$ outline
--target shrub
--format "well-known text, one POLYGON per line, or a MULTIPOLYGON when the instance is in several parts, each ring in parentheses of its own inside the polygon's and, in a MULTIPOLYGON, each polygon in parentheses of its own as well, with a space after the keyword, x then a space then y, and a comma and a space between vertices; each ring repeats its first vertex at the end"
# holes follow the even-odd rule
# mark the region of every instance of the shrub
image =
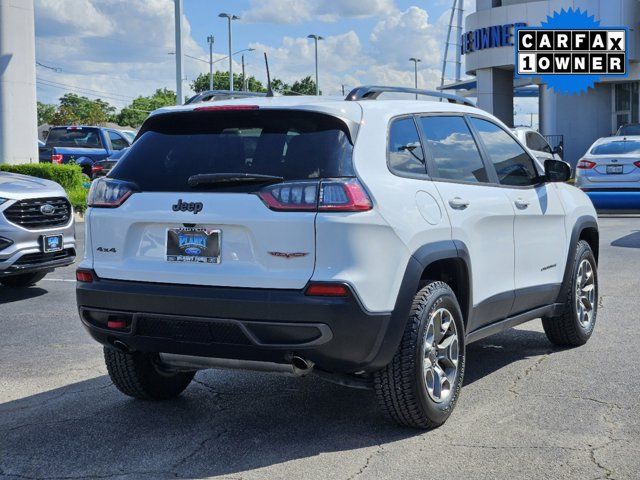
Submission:
POLYGON ((81 167, 77 165, 69 164, 60 165, 45 163, 34 163, 30 164, 8 165, 4 164, 0 165, 0 171, 4 171, 14 173, 32 176, 54 181, 62 186, 66 191, 70 201, 76 211, 83 212, 86 210, 86 200, 87 190, 84 185, 86 177, 82 172, 81 167))

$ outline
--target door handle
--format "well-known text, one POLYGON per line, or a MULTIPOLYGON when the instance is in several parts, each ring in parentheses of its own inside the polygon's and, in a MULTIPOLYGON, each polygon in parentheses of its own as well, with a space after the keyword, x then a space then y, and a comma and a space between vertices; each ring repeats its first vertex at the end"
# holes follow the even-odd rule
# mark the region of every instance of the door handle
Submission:
POLYGON ((462 210, 466 209, 469 205, 471 203, 467 200, 463 199, 459 197, 455 197, 455 198, 449 200, 449 204, 453 209, 462 210))
POLYGON ((517 198, 514 202, 517 208, 522 209, 527 209, 530 204, 531 203, 521 198, 517 198))

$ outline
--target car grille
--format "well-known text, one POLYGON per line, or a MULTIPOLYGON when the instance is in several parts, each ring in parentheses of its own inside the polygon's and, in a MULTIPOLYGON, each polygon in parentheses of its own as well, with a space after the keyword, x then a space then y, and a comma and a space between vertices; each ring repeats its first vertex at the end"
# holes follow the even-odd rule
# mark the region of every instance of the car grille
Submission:
POLYGON ((195 321, 186 319, 174 318, 163 318, 145 315, 138 318, 136 324, 136 335, 170 339, 172 340, 206 344, 216 343, 240 345, 248 345, 252 344, 238 325, 234 323, 218 321, 214 322, 195 321))
POLYGON ((31 230, 41 229, 66 225, 69 221, 71 216, 71 206, 66 198, 62 197, 57 197, 53 198, 45 198, 29 199, 18 201, 9 207, 4 212, 5 218, 10 222, 31 230), (53 206, 53 212, 48 215, 42 214, 41 207, 46 204, 53 206))
POLYGON ((74 257, 76 253, 74 249, 70 248, 56 252, 40 253, 36 253, 26 254, 19 258, 13 265, 25 265, 42 263, 57 260, 63 259, 69 257, 74 257))

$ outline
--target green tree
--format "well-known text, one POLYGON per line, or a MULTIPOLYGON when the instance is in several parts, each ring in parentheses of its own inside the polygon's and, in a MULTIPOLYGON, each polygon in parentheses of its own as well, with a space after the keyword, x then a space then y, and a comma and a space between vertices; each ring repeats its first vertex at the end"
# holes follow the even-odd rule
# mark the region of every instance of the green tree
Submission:
POLYGON ((176 101, 176 95, 174 91, 165 89, 157 89, 153 95, 147 97, 141 96, 134 99, 131 104, 123 108, 115 117, 116 123, 123 126, 127 125, 136 128, 140 126, 148 116, 150 112, 164 106, 175 105, 176 101))
POLYGON ((51 123, 56 112, 56 105, 49 104, 45 104, 38 101, 37 104, 37 117, 38 125, 49 124, 51 123))
MULTIPOLYGON (((229 76, 228 72, 216 71, 213 75, 213 90, 229 90, 229 76)), ((191 89, 198 93, 199 93, 209 90, 210 82, 210 73, 201 73, 191 84, 191 89)), ((262 83, 252 76, 248 76, 246 80, 247 86, 247 90, 253 92, 264 92, 266 90, 262 83)), ((242 79, 242 75, 234 73, 234 90, 243 90, 242 79)))
POLYGON ((291 89, 290 85, 286 83, 280 79, 274 77, 271 82, 272 91, 282 94, 286 95, 290 90, 291 89))
POLYGON ((115 108, 108 103, 100 99, 92 100, 86 97, 77 95, 72 93, 67 93, 60 98, 60 103, 57 109, 50 119, 50 123, 54 125, 70 125, 74 124, 97 125, 103 124, 110 120, 115 112, 115 108))
POLYGON ((300 80, 295 81, 291 86, 290 91, 300 94, 307 95, 315 95, 316 91, 316 85, 314 81, 310 75, 300 80))

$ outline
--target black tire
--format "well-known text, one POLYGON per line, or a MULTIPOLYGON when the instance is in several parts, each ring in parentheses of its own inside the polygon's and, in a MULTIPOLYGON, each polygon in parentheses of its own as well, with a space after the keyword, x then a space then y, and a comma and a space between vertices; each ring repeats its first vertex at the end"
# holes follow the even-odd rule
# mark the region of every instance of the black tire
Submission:
POLYGON ((598 289, 597 266, 591 247, 586 241, 580 240, 577 245, 575 255, 572 261, 570 278, 566 279, 570 285, 566 285, 567 295, 563 311, 559 316, 543 318, 542 322, 545 333, 550 342, 558 346, 582 346, 588 341, 592 334, 596 323, 598 303, 598 289), (592 303, 592 313, 589 322, 580 320, 580 307, 578 303, 579 296, 578 291, 578 275, 581 265, 588 261, 592 272, 593 298, 592 303))
POLYGON ((141 353, 126 353, 110 348, 104 347, 104 356, 109 375, 116 387, 124 394, 134 398, 146 400, 163 400, 175 398, 187 388, 194 376, 195 372, 166 372, 159 368, 159 358, 157 354, 141 353))
MULTIPOLYGON (((464 326, 461 311, 454 293, 446 283, 438 281, 430 281, 415 296, 402 340, 396 353, 389 365, 374 374, 374 388, 378 402, 389 417, 400 425, 424 429, 436 428, 445 422, 454 408, 463 382, 465 359, 464 326), (444 308, 453 318, 446 323, 454 323, 457 346, 457 366, 453 382, 448 382, 448 396, 437 401, 431 396, 435 393, 427 390, 429 374, 426 362, 432 363, 427 357, 433 349, 429 348, 431 340, 428 340, 431 322, 444 308)), ((443 345, 451 335, 442 338, 443 345)))
POLYGON ((34 284, 41 280, 46 276, 47 272, 30 272, 32 273, 27 273, 9 276, 0 280, 0 283, 5 286, 13 288, 17 288, 29 286, 34 284))

